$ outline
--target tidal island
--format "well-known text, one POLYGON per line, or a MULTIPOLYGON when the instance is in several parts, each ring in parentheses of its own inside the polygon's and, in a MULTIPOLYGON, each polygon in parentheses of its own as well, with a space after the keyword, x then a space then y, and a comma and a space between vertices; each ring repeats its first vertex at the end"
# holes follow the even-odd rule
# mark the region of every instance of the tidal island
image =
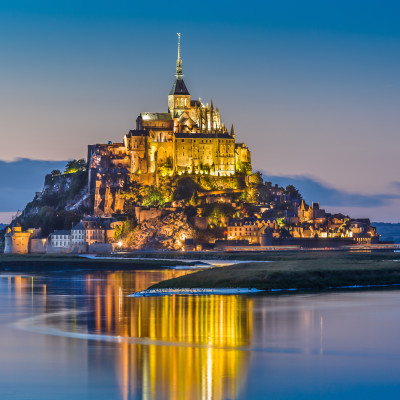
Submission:
POLYGON ((45 177, 43 188, 14 220, 9 226, 3 228, 3 245, 5 254, 105 254, 140 251, 231 252, 255 252, 320 249, 364 250, 393 248, 393 243, 380 241, 379 235, 368 218, 356 218, 323 210, 318 202, 307 203, 297 188, 291 185, 282 188, 252 168, 250 151, 243 141, 247 132, 237 132, 232 125, 229 130, 213 101, 206 102, 191 95, 184 81, 181 52, 181 35, 178 33, 178 54, 174 81, 167 98, 166 110, 162 112, 141 112, 136 119, 136 127, 126 132, 121 142, 106 141, 102 143, 89 145, 87 159, 69 161, 64 171, 54 170, 45 177))

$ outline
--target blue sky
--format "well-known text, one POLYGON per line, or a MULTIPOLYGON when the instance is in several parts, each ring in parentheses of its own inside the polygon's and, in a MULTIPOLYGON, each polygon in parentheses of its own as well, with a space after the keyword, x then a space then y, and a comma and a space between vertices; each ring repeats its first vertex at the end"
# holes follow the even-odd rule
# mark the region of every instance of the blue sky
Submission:
MULTIPOLYGON (((182 51, 185 80, 192 96, 208 101, 212 97, 227 125, 234 123, 238 139, 246 142, 252 151, 253 165, 278 181, 290 178, 305 192, 307 201, 322 199, 329 208, 347 209, 356 216, 371 216, 373 220, 399 221, 399 159, 400 44, 399 3, 392 1, 273 1, 251 2, 225 1, 173 4, 167 2, 99 1, 14 1, 0 1, 0 133, 1 137, 0 160, 11 161, 18 158, 59 161, 86 156, 86 144, 121 140, 125 132, 134 126, 137 115, 142 111, 165 111, 168 92, 172 84, 176 57, 176 32, 182 32, 182 51), (344 194, 340 199, 322 187, 344 194), (306 185, 306 180, 319 183, 306 185)), ((5 185, 0 183, 0 212, 10 212, 10 204, 23 204, 28 199, 17 191, 6 199, 5 185)), ((18 189, 18 177, 9 163, 8 171, 18 189)), ((42 177, 33 179, 36 191, 41 189, 42 177)))

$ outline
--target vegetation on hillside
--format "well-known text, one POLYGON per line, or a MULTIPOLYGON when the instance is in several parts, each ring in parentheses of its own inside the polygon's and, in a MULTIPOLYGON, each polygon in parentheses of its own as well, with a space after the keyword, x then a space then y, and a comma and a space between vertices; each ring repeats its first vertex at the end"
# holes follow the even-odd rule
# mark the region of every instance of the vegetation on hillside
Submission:
POLYGON ((42 233, 45 237, 54 230, 71 229, 72 226, 79 222, 84 214, 90 212, 88 201, 83 201, 87 188, 87 181, 88 177, 86 169, 86 163, 83 159, 69 161, 65 168, 65 173, 63 174, 58 170, 53 170, 51 174, 46 177, 45 185, 43 191, 36 194, 33 200, 27 204, 23 213, 18 219, 24 229, 33 228, 42 228, 42 233))

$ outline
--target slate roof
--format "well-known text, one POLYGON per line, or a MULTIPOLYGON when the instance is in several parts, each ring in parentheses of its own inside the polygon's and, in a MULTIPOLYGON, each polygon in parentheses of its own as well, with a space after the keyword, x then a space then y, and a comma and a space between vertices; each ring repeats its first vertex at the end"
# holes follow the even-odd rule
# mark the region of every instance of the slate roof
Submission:
POLYGON ((150 120, 157 120, 172 121, 172 117, 170 113, 166 113, 150 112, 143 112, 140 114, 141 118, 145 121, 150 120))
POLYGON ((183 80, 184 79, 181 79, 177 78, 174 83, 170 92, 169 95, 189 95, 188 89, 187 88, 183 80))
POLYGON ((129 138, 129 137, 142 136, 149 136, 149 132, 146 130, 130 130, 126 136, 129 138))
POLYGON ((255 225, 257 221, 257 218, 253 217, 247 217, 245 218, 235 219, 231 219, 228 224, 228 226, 242 226, 251 225, 255 225), (235 225, 236 224, 238 225, 235 225))
POLYGON ((71 229, 74 230, 85 230, 85 228, 83 224, 82 225, 82 221, 80 222, 71 229))
POLYGON ((71 235, 71 231, 69 230, 56 230, 50 235, 71 235))
POLYGON ((199 108, 201 105, 201 101, 199 100, 191 100, 190 103, 191 107, 195 107, 197 105, 199 108))
POLYGON ((218 133, 207 133, 209 134, 203 133, 205 134, 197 133, 175 133, 174 135, 176 139, 183 138, 181 139, 185 138, 192 139, 190 138, 211 139, 216 139, 214 138, 223 139, 229 139, 234 140, 234 138, 228 134, 218 133))
POLYGON ((89 220, 85 220, 80 222, 71 229, 74 230, 78 230, 97 229, 103 229, 99 223, 98 221, 92 221, 94 220, 87 221, 89 220))

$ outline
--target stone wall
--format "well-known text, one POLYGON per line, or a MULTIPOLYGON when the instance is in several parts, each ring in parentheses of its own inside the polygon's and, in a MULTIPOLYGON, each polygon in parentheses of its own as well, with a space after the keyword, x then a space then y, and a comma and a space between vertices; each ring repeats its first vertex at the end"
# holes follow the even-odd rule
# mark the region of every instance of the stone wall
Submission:
POLYGON ((142 223, 148 220, 162 217, 165 212, 162 208, 157 208, 153 207, 149 208, 137 207, 135 209, 136 220, 137 218, 138 223, 142 223))
POLYGON ((58 247, 52 246, 49 242, 46 248, 46 253, 49 254, 68 254, 72 252, 70 248, 68 247, 58 247))
POLYGON ((5 235, 5 246, 4 253, 9 254, 28 254, 29 250, 29 240, 30 234, 28 233, 23 233, 17 236, 5 235))
POLYGON ((29 252, 32 253, 38 254, 42 254, 46 253, 47 241, 47 239, 31 239, 30 242, 30 248, 29 252))
POLYGON ((113 251, 113 247, 111 243, 94 243, 88 246, 88 253, 95 254, 100 254, 104 253, 108 254, 112 252, 113 251))

